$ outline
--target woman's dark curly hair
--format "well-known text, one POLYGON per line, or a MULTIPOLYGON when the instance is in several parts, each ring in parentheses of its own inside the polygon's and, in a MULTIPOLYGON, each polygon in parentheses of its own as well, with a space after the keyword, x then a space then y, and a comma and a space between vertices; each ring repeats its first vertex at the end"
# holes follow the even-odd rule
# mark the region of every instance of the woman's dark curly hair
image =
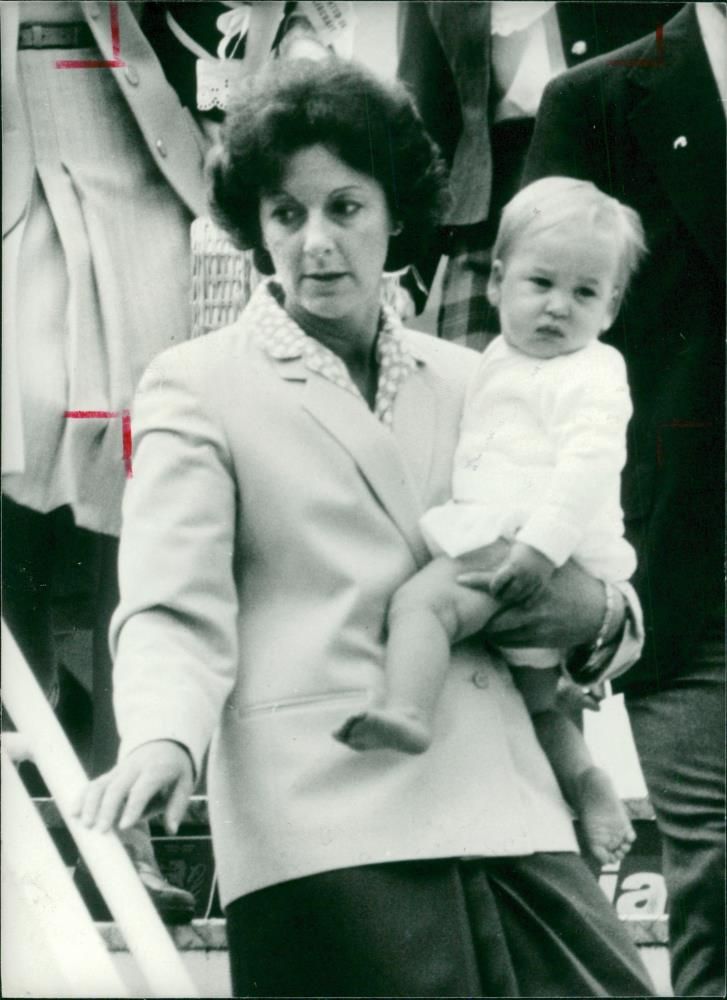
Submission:
POLYGON ((391 271, 406 265, 430 238, 444 208, 446 196, 446 168, 435 144, 426 132, 407 92, 401 85, 382 82, 359 65, 332 59, 320 63, 300 60, 274 63, 265 73, 248 80, 229 105, 222 133, 222 144, 212 153, 208 167, 213 215, 240 249, 254 248, 257 268, 268 275, 273 272, 272 262, 262 246, 259 218, 260 194, 280 187, 290 155, 312 145, 322 144, 354 170, 376 179, 383 189, 393 221, 402 225, 401 234, 391 239, 386 267, 391 271))

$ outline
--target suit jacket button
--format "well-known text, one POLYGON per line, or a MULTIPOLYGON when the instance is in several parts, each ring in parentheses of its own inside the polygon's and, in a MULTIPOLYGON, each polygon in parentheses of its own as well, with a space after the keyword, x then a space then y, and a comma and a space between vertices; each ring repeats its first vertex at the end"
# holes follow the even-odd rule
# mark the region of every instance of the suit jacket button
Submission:
POLYGON ((586 41, 582 40, 578 40, 572 45, 571 49, 571 53, 576 56, 582 56, 586 54, 588 47, 586 41))
POLYGON ((139 74, 135 66, 131 64, 128 64, 125 70, 125 78, 130 85, 135 87, 138 86, 140 78, 139 74))
POLYGON ((479 689, 486 689, 489 684, 489 680, 487 672, 483 670, 477 671, 472 675, 472 681, 475 687, 479 689))
POLYGON ((156 141, 155 145, 158 152, 161 157, 165 158, 168 152, 166 145, 162 139, 158 138, 156 141))
POLYGON ((87 9, 89 16, 93 19, 97 19, 100 15, 100 9, 98 3, 95 2, 88 5, 87 9))

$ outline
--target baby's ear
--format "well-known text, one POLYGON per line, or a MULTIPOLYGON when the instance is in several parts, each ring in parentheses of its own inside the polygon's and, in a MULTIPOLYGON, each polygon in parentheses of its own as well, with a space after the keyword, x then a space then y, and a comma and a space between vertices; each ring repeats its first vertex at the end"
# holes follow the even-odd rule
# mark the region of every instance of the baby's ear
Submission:
POLYGON ((503 279, 504 269, 501 259, 496 259, 493 262, 487 287, 487 297, 490 304, 495 307, 499 306, 500 296, 500 287, 503 279))
POLYGON ((601 332, 606 332, 614 323, 620 308, 622 297, 622 293, 620 288, 616 287, 613 290, 608 307, 606 319, 602 327, 601 332))

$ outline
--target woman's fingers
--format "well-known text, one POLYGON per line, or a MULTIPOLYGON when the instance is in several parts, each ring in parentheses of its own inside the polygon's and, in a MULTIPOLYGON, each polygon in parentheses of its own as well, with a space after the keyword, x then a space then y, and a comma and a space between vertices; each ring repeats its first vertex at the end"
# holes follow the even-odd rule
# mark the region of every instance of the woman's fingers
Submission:
POLYGON ((105 832, 117 825, 122 829, 131 827, 146 814, 165 813, 165 823, 178 825, 192 790, 194 781, 192 761, 186 749, 175 741, 157 740, 141 745, 113 769, 88 784, 74 810, 84 825, 105 832))
POLYGON ((90 827, 94 825, 107 785, 111 777, 111 771, 89 783, 80 797, 73 811, 83 825, 90 827))
POLYGON ((494 574, 489 571, 467 571, 457 575, 456 580, 458 584, 479 590, 490 591, 494 574))
POLYGON ((167 834, 175 834, 178 828, 187 806, 192 790, 192 783, 191 776, 184 774, 178 781, 171 795, 164 814, 164 824, 167 834))
POLYGON ((150 801, 156 797, 160 800, 157 811, 161 811, 162 805, 166 797, 165 793, 169 783, 169 778, 165 775, 142 773, 129 789, 125 800, 125 804, 119 820, 119 830, 128 829, 141 819, 146 811, 150 801))
POLYGON ((117 824, 122 813, 126 813, 128 796, 137 782, 141 780, 138 768, 120 767, 111 772, 111 779, 108 783, 98 811, 95 828, 101 832, 106 832, 117 824))

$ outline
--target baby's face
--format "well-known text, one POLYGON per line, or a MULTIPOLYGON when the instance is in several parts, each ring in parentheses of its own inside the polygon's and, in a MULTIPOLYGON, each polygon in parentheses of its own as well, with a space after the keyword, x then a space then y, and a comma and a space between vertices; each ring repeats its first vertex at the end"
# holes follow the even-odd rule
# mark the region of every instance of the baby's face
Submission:
POLYGON ((617 307, 617 276, 619 261, 618 245, 613 238, 590 227, 569 222, 543 231, 523 234, 510 252, 505 262, 495 261, 489 289, 490 301, 498 307, 502 334, 510 345, 531 356, 546 359, 580 350, 598 337, 614 320, 617 307))

